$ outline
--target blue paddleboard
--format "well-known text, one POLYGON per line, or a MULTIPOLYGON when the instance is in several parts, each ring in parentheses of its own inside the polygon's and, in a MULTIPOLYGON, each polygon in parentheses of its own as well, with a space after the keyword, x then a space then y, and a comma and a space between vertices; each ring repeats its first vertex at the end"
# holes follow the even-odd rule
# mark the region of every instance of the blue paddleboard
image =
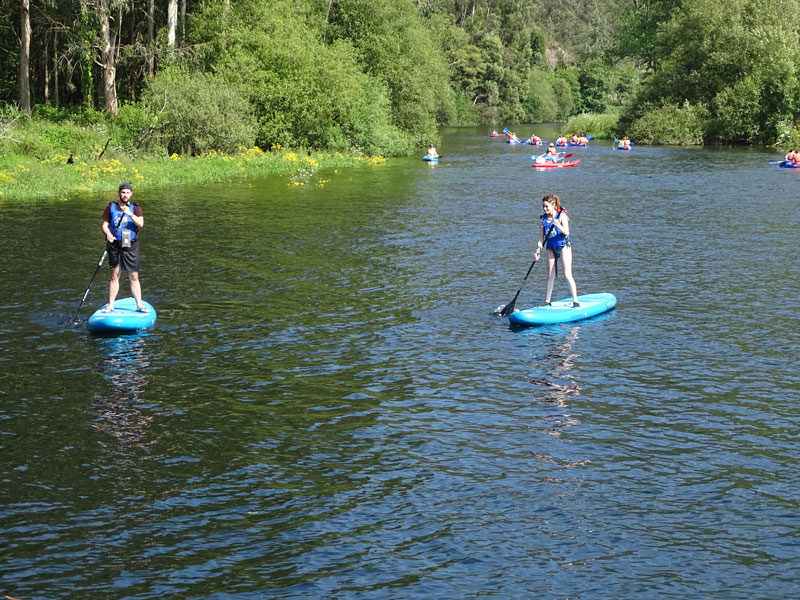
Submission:
POLYGON ((431 157, 426 155, 422 157, 424 161, 433 162, 438 162, 439 158, 437 157, 431 157))
POLYGON ((145 301, 141 303, 151 311, 146 313, 136 311, 136 303, 133 297, 117 299, 114 303, 114 310, 109 312, 101 312, 106 305, 99 309, 89 317, 87 325, 90 332, 100 334, 122 334, 131 333, 152 327, 156 320, 156 312, 152 305, 145 301))
POLYGON ((589 318, 611 310, 616 306, 617 300, 613 294, 607 293, 599 293, 578 296, 580 307, 574 309, 571 298, 551 302, 551 306, 541 306, 514 312, 508 317, 511 324, 529 326, 562 323, 576 321, 589 318))

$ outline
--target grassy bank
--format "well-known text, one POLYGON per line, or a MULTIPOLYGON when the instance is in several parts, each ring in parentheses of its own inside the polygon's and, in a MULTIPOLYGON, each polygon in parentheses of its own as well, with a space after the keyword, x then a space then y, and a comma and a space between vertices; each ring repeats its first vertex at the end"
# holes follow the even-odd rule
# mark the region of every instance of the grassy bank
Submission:
POLYGON ((0 202, 37 199, 69 200, 71 196, 94 192, 115 191, 121 181, 128 181, 138 190, 184 184, 217 183, 272 174, 286 177, 288 186, 323 185, 326 180, 319 173, 345 167, 376 166, 386 163, 384 158, 336 153, 308 153, 276 148, 269 152, 253 147, 232 155, 213 152, 197 157, 185 157, 174 155, 168 158, 145 158, 130 160, 115 158, 95 160, 94 156, 73 156, 70 164, 67 155, 56 154, 41 160, 25 155, 6 155, 0 157, 0 202))

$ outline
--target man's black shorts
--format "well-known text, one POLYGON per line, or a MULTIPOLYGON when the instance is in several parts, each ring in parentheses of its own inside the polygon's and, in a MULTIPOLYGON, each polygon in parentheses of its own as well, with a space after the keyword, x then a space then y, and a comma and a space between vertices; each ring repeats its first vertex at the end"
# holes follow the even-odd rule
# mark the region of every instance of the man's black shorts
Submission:
POLYGON ((138 272, 140 260, 140 247, 138 243, 130 248, 122 249, 119 246, 119 241, 112 244, 107 244, 108 255, 109 259, 109 264, 111 268, 121 265, 121 270, 128 272, 138 272))

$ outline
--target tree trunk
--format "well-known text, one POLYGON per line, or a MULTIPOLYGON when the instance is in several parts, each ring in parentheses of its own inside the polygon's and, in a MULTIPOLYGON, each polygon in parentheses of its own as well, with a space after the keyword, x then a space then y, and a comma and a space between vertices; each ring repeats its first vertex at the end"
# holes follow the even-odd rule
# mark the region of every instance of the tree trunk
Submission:
POLYGON ((32 36, 30 21, 30 0, 21 0, 20 33, 19 80, 19 101, 20 109, 25 112, 30 112, 31 108, 30 89, 30 52, 31 34, 32 36))
POLYGON ((186 0, 181 0, 180 7, 180 42, 183 46, 185 39, 185 33, 186 11, 186 0))
POLYGON ((154 4, 154 0, 149 0, 148 7, 148 59, 147 57, 148 74, 152 77, 155 71, 155 22, 154 13, 155 9, 154 4))
POLYGON ((168 32, 168 47, 173 50, 176 46, 177 21, 178 19, 178 0, 169 0, 168 5, 168 18, 167 22, 168 32))
POLYGON ((49 52, 49 42, 47 36, 45 38, 45 47, 42 60, 44 72, 44 87, 43 91, 44 99, 44 103, 47 104, 50 102, 51 78, 51 73, 49 59, 50 61, 49 52))
POLYGON ((54 32, 53 47, 53 104, 57 109, 60 103, 59 88, 59 73, 58 50, 58 31, 54 32))
POLYGON ((108 12, 108 5, 104 0, 98 3, 102 45, 101 52, 101 63, 103 78, 103 90, 105 101, 105 110, 114 114, 118 114, 118 102, 116 90, 116 69, 117 63, 115 35, 112 34, 108 12))

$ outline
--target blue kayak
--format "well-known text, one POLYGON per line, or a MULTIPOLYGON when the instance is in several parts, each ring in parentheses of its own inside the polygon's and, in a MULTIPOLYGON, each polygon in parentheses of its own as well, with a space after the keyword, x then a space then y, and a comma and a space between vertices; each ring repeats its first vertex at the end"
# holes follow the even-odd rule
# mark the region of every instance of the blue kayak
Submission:
POLYGON ((431 157, 426 155, 422 157, 424 161, 433 162, 438 162, 439 158, 437 157, 431 157))
POLYGON ((137 312, 135 298, 129 297, 114 301, 114 310, 107 312, 101 312, 107 304, 90 316, 87 325, 90 332, 97 334, 124 334, 131 333, 152 327, 156 320, 156 311, 147 301, 141 302, 150 312, 137 312))
POLYGON ((791 163, 787 161, 783 161, 779 163, 780 168, 800 168, 800 163, 791 163))
POLYGON ((632 148, 621 145, 617 145, 616 149, 626 151, 630 151, 630 149, 632 148))
POLYGON ((541 306, 514 312, 508 317, 511 324, 523 326, 530 326, 563 323, 581 320, 593 317, 613 309, 616 305, 618 299, 611 293, 598 293, 578 296, 580 305, 577 309, 573 307, 571 298, 555 301, 549 306, 541 306))

